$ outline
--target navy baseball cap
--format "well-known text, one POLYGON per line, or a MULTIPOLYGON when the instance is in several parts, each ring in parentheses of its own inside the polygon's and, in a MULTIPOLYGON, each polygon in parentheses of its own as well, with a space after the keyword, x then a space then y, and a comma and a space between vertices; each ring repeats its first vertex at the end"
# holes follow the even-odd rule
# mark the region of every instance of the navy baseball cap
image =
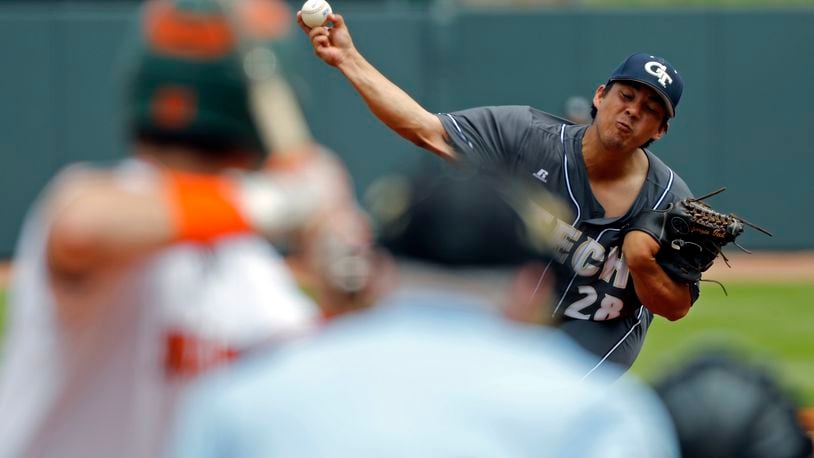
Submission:
POLYGON ((638 53, 630 56, 617 67, 610 76, 608 82, 617 81, 633 81, 648 85, 653 89, 663 98, 670 117, 674 117, 676 108, 683 92, 683 81, 678 72, 666 59, 646 53, 638 53))

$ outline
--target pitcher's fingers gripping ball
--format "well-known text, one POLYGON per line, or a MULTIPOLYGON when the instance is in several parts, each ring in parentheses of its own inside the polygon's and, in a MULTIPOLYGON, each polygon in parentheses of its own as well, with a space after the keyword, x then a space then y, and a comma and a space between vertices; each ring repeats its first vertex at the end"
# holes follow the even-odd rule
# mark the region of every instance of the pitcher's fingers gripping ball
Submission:
POLYGON ((303 5, 299 14, 304 24, 311 28, 317 27, 321 26, 327 22, 328 17, 332 12, 330 5, 324 0, 307 0, 303 5))
POLYGON ((359 57, 343 17, 339 14, 330 12, 330 8, 326 3, 321 11, 328 11, 324 21, 318 16, 313 23, 320 23, 314 27, 307 23, 309 17, 305 8, 297 13, 297 22, 304 33, 308 36, 317 57, 329 65, 337 67, 349 59, 359 57))

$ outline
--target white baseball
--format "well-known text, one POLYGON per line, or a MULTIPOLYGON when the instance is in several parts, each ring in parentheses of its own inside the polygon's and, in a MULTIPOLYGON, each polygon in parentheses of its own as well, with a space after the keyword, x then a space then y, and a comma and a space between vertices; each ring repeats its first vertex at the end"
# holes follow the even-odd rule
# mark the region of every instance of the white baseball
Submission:
POLYGON ((321 26, 325 23, 328 15, 331 14, 332 10, 329 4, 324 0, 307 0, 303 5, 301 9, 301 16, 304 23, 311 28, 321 26))

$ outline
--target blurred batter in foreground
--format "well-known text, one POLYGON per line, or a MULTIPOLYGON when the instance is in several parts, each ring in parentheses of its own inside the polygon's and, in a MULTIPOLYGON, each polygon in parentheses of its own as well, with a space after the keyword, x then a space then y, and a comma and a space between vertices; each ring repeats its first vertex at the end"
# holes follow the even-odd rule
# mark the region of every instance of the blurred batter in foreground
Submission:
POLYGON ((276 23, 249 7, 259 2, 233 2, 235 10, 226 10, 215 0, 158 0, 145 3, 127 59, 125 113, 132 157, 108 169, 79 164, 66 168, 46 189, 26 220, 17 250, 9 300, 9 323, 0 383, 0 456, 120 457, 159 457, 178 393, 199 373, 231 361, 254 346, 283 340, 311 329, 320 314, 316 306, 300 292, 284 263, 266 240, 302 226, 325 198, 321 185, 308 187, 309 180, 277 180, 261 170, 272 147, 268 127, 283 120, 267 90, 276 80, 269 40, 275 33, 256 26, 276 23), (254 20, 244 24, 245 12, 254 20))

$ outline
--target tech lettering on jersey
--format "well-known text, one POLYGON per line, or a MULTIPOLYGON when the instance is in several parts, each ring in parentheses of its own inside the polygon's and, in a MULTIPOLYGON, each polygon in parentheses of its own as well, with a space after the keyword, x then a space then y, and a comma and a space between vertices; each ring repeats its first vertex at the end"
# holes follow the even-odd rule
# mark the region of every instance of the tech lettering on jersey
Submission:
POLYGON ((598 228, 598 234, 589 233, 573 226, 551 214, 542 208, 538 208, 540 221, 546 221, 551 232, 554 249, 554 260, 565 267, 558 280, 557 289, 559 300, 554 310, 555 314, 561 309, 564 316, 578 319, 600 321, 617 318, 623 313, 626 303, 631 314, 640 304, 630 283, 629 270, 623 258, 620 247, 620 230, 612 228, 598 228))

